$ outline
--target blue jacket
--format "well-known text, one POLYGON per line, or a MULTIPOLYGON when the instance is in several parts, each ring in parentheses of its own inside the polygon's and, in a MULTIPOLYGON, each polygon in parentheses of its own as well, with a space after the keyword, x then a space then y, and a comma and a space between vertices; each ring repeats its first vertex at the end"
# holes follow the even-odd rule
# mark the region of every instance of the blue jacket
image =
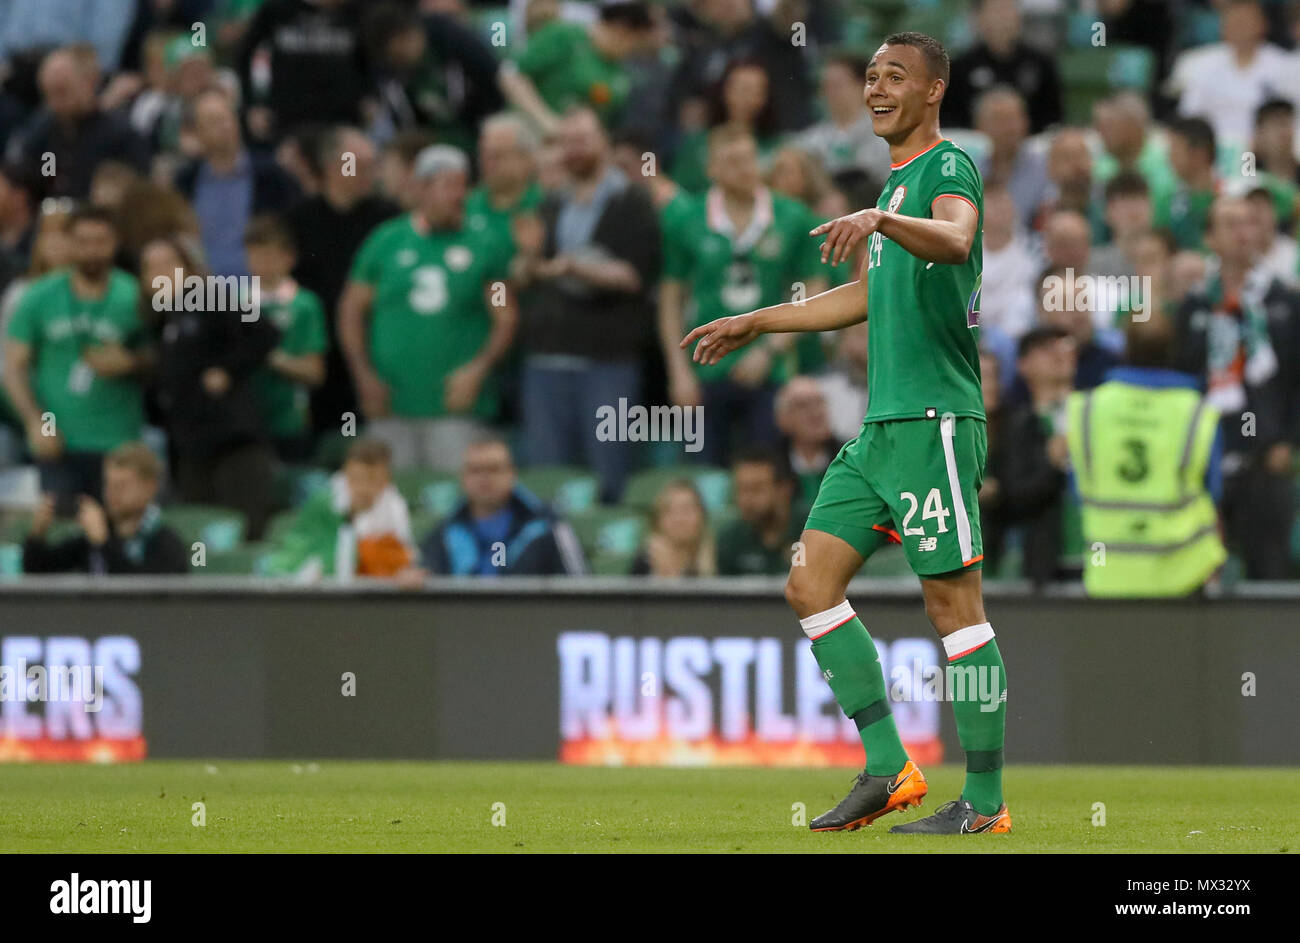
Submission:
MULTIPOLYGON (((512 519, 504 542, 504 564, 492 571, 501 575, 540 575, 581 574, 586 571, 585 561, 578 541, 571 528, 552 514, 545 503, 520 486, 516 486, 508 504, 512 519)), ((422 564, 432 573, 447 575, 480 575, 480 562, 493 552, 492 542, 477 527, 466 503, 462 502, 453 512, 421 545, 422 564)))

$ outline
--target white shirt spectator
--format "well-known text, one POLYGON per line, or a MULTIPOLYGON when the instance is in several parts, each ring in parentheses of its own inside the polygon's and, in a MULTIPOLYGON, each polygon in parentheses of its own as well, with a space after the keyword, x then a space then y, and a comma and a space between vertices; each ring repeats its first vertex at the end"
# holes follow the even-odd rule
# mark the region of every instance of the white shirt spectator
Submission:
POLYGON ((1268 42, 1260 46, 1249 64, 1243 67, 1238 64, 1232 49, 1225 42, 1186 50, 1175 62, 1169 82, 1169 90, 1179 94, 1178 112, 1185 117, 1202 117, 1213 126, 1220 151, 1226 148, 1239 149, 1249 147, 1256 108, 1269 98, 1280 97, 1300 105, 1300 57, 1268 42))
POLYGON ((980 321, 982 326, 994 326, 1017 339, 1031 327, 1036 319, 1038 308, 1034 290, 1045 264, 1022 231, 1018 233, 1001 249, 992 249, 986 244, 983 250, 983 271, 980 296, 980 321))

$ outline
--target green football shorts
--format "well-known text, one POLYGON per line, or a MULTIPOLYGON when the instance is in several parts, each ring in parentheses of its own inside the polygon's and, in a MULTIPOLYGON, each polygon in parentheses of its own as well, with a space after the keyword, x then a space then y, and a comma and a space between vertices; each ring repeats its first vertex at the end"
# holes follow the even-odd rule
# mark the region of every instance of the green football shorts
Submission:
POLYGON ((977 418, 944 416, 939 418, 865 423, 858 436, 844 445, 827 470, 805 526, 843 539, 866 557, 887 541, 902 544, 911 568, 919 577, 931 577, 979 567, 983 557, 978 502, 987 453, 986 422, 977 418))

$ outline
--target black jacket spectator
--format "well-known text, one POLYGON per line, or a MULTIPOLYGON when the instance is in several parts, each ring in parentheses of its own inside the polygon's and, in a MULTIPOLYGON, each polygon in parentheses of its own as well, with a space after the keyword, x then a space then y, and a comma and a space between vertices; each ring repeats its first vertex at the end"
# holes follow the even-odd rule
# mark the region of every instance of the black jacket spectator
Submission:
MULTIPOLYGON (((1268 316, 1269 338, 1278 362, 1278 370, 1263 384, 1244 383, 1246 403, 1243 411, 1254 413, 1253 435, 1244 434, 1250 429, 1241 416, 1225 416, 1222 423, 1224 454, 1259 452, 1296 434, 1296 411, 1297 357, 1296 323, 1300 316, 1300 300, 1280 282, 1274 280, 1263 298, 1263 307, 1268 316)), ((1212 305, 1204 294, 1193 294, 1186 298, 1176 311, 1173 368, 1206 380, 1208 367, 1208 338, 1212 305)))
MULTIPOLYGON (((565 354, 590 358, 599 361, 638 361, 650 339, 653 321, 652 288, 658 280, 661 263, 661 241, 657 211, 646 189, 630 184, 611 197, 592 234, 591 246, 631 264, 637 270, 642 288, 635 294, 588 291, 563 279, 540 284, 528 294, 523 307, 521 347, 531 354, 565 354)), ((539 210, 546 230, 545 257, 557 255, 556 224, 564 199, 555 193, 545 200, 539 210)))
POLYGON ((1025 100, 1029 113, 1031 134, 1035 134, 1062 120, 1062 93, 1059 75, 1053 58, 1023 42, 1018 42, 1008 58, 999 58, 983 43, 977 44, 951 62, 951 80, 943 101, 943 117, 945 126, 972 128, 974 103, 981 93, 999 85, 1007 85, 1017 90, 1025 100))
POLYGON ((261 45, 269 47, 271 80, 267 104, 275 116, 275 137, 286 134, 302 123, 359 123, 361 116, 360 100, 373 92, 368 61, 361 35, 361 2, 347 0, 327 6, 300 0, 268 0, 251 19, 239 56, 238 69, 244 91, 244 100, 251 105, 258 104, 252 88, 251 74, 253 55, 261 45))
POLYGON ((172 529, 157 523, 126 540, 114 532, 102 547, 93 547, 83 534, 52 544, 41 538, 29 537, 23 545, 23 568, 26 573, 50 573, 73 572, 103 574, 182 574, 188 572, 188 551, 183 541, 172 529))
POLYGON ((501 541, 504 545, 503 565, 484 569, 484 561, 493 558, 493 541, 488 539, 476 525, 466 504, 462 503, 421 545, 422 563, 431 573, 445 575, 502 575, 525 576, 580 574, 585 573, 585 564, 578 540, 568 525, 552 516, 544 504, 523 489, 516 487, 508 505, 510 524, 501 541))
POLYGON ((337 338, 335 312, 352 259, 360 245, 375 227, 401 212, 396 205, 378 196, 366 196, 347 210, 339 210, 324 196, 319 194, 302 201, 287 212, 286 219, 298 246, 298 261, 293 273, 296 280, 320 298, 326 315, 327 330, 330 340, 327 356, 327 381, 312 392, 311 415, 318 430, 337 427, 341 414, 346 411, 357 412, 356 399, 337 338))
POLYGON ((998 479, 1001 494, 996 504, 997 536, 1000 541, 1004 529, 1015 525, 1023 530, 1023 576, 1037 584, 1063 578, 1059 566, 1063 533, 1063 504, 1067 482, 1067 475, 1050 461, 1047 450, 1048 434, 1040 417, 1031 405, 1025 404, 1008 409, 1002 417, 999 426, 999 439, 991 450, 986 476, 998 479))
POLYGON ((39 198, 64 197, 80 200, 88 198, 92 176, 101 162, 109 160, 125 163, 142 173, 148 172, 150 156, 148 141, 133 130, 123 113, 95 111, 85 117, 73 128, 60 123, 47 111, 42 111, 10 142, 8 156, 27 171, 37 185, 39 198), (46 154, 53 155, 52 173, 46 173, 46 154))
POLYGON ((167 417, 169 437, 177 454, 197 458, 216 455, 225 449, 265 437, 261 408, 253 379, 279 341, 279 333, 265 318, 244 322, 239 311, 180 311, 169 313, 161 331, 156 398, 167 417), (230 377, 230 387, 223 395, 213 396, 204 390, 201 377, 211 367, 221 367, 230 377))

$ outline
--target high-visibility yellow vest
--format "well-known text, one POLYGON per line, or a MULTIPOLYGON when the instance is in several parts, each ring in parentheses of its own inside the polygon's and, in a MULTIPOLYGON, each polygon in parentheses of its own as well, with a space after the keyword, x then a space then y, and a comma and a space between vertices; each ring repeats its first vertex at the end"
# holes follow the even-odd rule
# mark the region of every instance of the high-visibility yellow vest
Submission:
POLYGON ((1159 597, 1187 595, 1202 586, 1227 557, 1218 532, 1217 513, 1204 481, 1220 414, 1196 391, 1184 388, 1154 388, 1110 380, 1091 391, 1071 393, 1067 403, 1069 452, 1081 501, 1085 549, 1084 584, 1088 595, 1103 597, 1159 597))

